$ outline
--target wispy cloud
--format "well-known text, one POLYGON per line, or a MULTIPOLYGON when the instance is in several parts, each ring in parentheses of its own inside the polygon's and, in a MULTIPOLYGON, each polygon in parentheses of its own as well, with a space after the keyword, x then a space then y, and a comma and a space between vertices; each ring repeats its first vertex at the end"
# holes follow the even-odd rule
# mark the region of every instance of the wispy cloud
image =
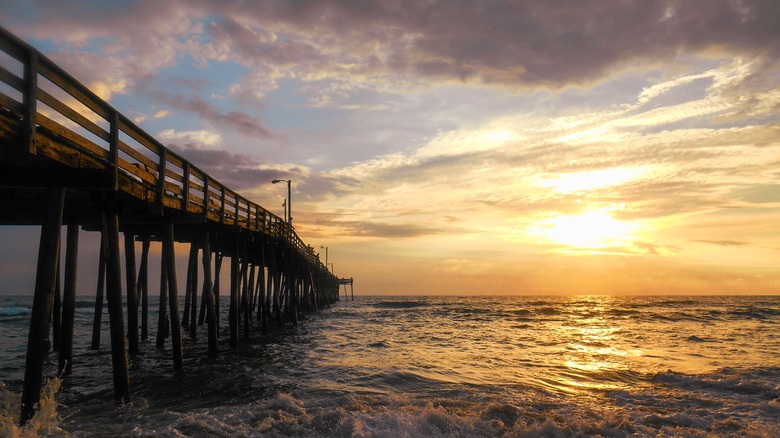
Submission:
MULTIPOLYGON (((561 280, 563 271, 589 278, 593 291, 609 276, 588 274, 599 263, 610 264, 616 275, 649 279, 665 294, 676 281, 705 291, 701 277, 730 281, 722 266, 776 266, 780 130, 780 15, 774 1, 675 0, 584 1, 576 3, 493 0, 258 2, 203 0, 105 2, 88 0, 64 7, 58 3, 6 0, 0 13, 0 23, 32 43, 171 147, 222 182, 264 205, 280 207, 285 192, 269 183, 274 178, 292 179, 296 229, 354 250, 352 260, 362 266, 382 263, 368 254, 392 252, 398 260, 420 254, 421 270, 454 274, 462 269, 533 286, 537 291, 578 285, 561 280), (584 239, 565 229, 541 239, 529 232, 554 219, 574 230, 596 211, 617 228, 630 224, 636 232, 624 238, 584 239)), ((461 275, 478 285, 485 277, 461 275)))

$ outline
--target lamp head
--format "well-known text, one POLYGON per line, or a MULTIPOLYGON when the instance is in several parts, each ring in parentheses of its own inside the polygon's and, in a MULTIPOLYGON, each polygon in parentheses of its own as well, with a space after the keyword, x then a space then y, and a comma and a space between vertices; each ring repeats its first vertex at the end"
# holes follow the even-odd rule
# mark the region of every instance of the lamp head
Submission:
POLYGON ((272 179, 272 184, 276 184, 277 183, 282 182, 282 180, 278 179, 274 179, 273 181, 272 179))

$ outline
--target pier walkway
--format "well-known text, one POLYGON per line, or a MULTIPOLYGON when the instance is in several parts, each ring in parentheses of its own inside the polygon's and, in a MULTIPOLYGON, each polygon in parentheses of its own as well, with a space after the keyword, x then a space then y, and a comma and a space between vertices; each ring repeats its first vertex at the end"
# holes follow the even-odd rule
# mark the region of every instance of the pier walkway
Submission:
POLYGON ((300 312, 314 311, 339 299, 339 286, 353 281, 335 277, 296 233, 291 224, 229 188, 166 147, 31 46, 0 27, 0 225, 40 225, 40 241, 24 380, 21 423, 33 417, 40 396, 44 361, 52 345, 59 351, 59 372, 70 373, 79 231, 100 231, 101 239, 92 348, 99 348, 101 311, 105 294, 109 316, 115 400, 122 403, 131 399, 128 357, 139 351, 139 340, 148 337, 148 270, 151 244, 160 244, 161 280, 157 346, 162 348, 170 332, 173 369, 182 370, 182 326, 188 327, 194 337, 196 324, 208 324, 208 355, 219 355, 219 323, 229 325, 229 346, 237 346, 240 337, 249 338, 252 319, 265 333, 271 325, 297 324, 300 312), (177 282, 174 242, 190 245, 183 316, 179 314, 179 286, 177 282), (230 259, 230 283, 227 288, 230 298, 229 321, 218 321, 220 271, 224 256, 230 259), (61 230, 66 226, 65 264, 60 268, 61 230), (123 301, 120 233, 124 238, 125 284, 123 301), (136 246, 141 248, 140 263, 136 266, 136 246), (60 298, 60 271, 65 275, 60 298), (198 285, 199 262, 203 278, 198 285))

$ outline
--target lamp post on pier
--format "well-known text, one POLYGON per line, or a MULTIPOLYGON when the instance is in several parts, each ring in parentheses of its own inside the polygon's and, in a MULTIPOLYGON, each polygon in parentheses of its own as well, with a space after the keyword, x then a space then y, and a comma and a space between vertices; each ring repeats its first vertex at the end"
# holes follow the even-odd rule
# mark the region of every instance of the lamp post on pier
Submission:
POLYGON ((328 264, 328 247, 326 246, 321 245, 321 248, 324 248, 326 253, 326 257, 325 264, 327 270, 328 264))
POLYGON ((292 226, 292 222, 293 218, 292 219, 291 198, 291 179, 274 179, 271 184, 276 184, 280 182, 287 182, 287 198, 286 203, 287 207, 286 211, 287 211, 286 219, 289 225, 292 226))

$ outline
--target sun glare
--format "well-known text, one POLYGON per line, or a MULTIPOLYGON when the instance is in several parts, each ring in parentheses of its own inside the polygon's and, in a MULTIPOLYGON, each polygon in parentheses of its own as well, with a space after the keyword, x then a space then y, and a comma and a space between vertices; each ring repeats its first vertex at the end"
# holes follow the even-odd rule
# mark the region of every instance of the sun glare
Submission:
POLYGON ((636 228, 634 224, 614 219, 609 214, 599 211, 589 211, 580 215, 566 216, 558 216, 545 220, 535 229, 534 233, 554 243, 581 248, 592 249, 623 245, 635 239, 633 234, 636 228))

